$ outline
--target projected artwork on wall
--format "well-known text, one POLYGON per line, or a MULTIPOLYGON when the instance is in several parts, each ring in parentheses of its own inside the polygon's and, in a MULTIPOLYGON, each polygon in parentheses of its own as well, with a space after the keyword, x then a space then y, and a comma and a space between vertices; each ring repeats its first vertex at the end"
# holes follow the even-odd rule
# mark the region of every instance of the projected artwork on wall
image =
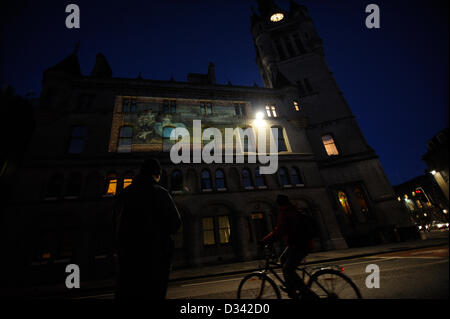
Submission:
POLYGON ((208 101, 188 99, 170 99, 147 97, 127 97, 117 96, 115 103, 109 148, 109 152, 153 152, 168 151, 176 141, 170 140, 170 134, 174 128, 184 128, 188 130, 192 142, 193 134, 193 120, 201 120, 202 131, 210 126, 219 129, 223 137, 225 127, 239 127, 244 128, 248 126, 245 119, 247 105, 243 102, 212 100, 208 101))

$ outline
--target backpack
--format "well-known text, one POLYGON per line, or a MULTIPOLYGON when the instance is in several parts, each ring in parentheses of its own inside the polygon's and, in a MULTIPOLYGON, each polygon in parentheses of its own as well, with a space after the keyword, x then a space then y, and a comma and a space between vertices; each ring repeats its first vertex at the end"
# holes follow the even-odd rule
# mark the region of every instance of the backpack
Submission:
POLYGON ((317 223, 314 218, 305 212, 303 211, 299 211, 300 217, 300 221, 301 227, 302 237, 309 240, 314 239, 320 236, 320 231, 317 223))

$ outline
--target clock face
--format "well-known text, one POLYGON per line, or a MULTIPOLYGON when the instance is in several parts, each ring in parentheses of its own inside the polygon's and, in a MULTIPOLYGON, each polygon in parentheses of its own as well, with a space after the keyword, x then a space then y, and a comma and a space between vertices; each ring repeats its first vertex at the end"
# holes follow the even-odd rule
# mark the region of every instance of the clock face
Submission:
POLYGON ((270 17, 271 22, 272 21, 273 22, 277 22, 281 21, 284 17, 283 13, 276 13, 274 14, 270 17))

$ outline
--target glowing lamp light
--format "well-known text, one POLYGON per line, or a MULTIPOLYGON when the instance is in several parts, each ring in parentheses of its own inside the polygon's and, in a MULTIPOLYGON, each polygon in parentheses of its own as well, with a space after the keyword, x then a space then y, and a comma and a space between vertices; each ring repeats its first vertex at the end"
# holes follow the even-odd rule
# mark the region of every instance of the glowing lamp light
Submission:
POLYGON ((257 112, 255 116, 254 125, 257 127, 263 127, 267 124, 266 123, 264 119, 264 113, 262 112, 257 112))
POLYGON ((432 170, 431 173, 433 175, 437 174, 436 173, 436 170, 432 170))
POLYGON ((275 13, 270 17, 270 21, 274 22, 278 22, 282 20, 284 18, 284 14, 282 13, 275 13))
POLYGON ((257 112, 255 117, 256 117, 257 120, 262 120, 264 117, 264 113, 262 112, 257 112))

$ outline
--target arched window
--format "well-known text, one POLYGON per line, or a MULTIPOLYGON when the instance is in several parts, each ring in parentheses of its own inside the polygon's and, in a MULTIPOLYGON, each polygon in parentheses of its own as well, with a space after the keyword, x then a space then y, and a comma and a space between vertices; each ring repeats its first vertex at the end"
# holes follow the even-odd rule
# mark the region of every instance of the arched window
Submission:
POLYGON ((254 187, 253 182, 251 176, 250 170, 246 168, 245 167, 242 171, 242 182, 245 189, 253 189, 254 187))
POLYGON ((112 173, 110 175, 109 173, 106 179, 106 189, 105 196, 112 196, 116 195, 117 189, 117 178, 116 174, 112 173))
POLYGON ((123 184, 123 189, 124 189, 132 184, 133 180, 134 173, 132 172, 128 172, 124 175, 123 184))
POLYGON ((329 134, 322 136, 322 140, 323 144, 328 156, 332 156, 340 154, 339 153, 334 140, 333 136, 329 134))
POLYGON ((342 208, 347 216, 349 216, 352 214, 351 209, 347 196, 344 191, 339 191, 338 193, 338 197, 342 208))
POLYGON ((66 196, 69 197, 76 197, 80 196, 81 190, 82 181, 82 177, 80 173, 72 173, 70 176, 67 186, 66 192, 66 196))
POLYGON ((215 172, 215 181, 216 189, 219 190, 224 190, 226 189, 225 176, 224 171, 221 169, 217 169, 215 172))
POLYGON ((289 177, 289 175, 287 169, 283 167, 282 166, 279 170, 279 174, 282 187, 283 186, 290 186, 291 184, 289 177))
POLYGON ((173 171, 171 175, 171 190, 174 191, 181 191, 183 187, 183 181, 182 174, 180 170, 177 169, 173 171))
POLYGON ((277 140, 278 152, 288 151, 287 150, 287 149, 282 127, 273 127, 271 128, 277 129, 278 137, 277 135, 277 140))
POLYGON ((211 175, 209 171, 209 170, 206 170, 206 169, 202 171, 201 178, 201 182, 202 190, 204 191, 208 191, 212 190, 212 186, 211 175))
POLYGON ((260 188, 265 188, 266 186, 266 184, 264 176, 260 174, 260 169, 258 166, 255 170, 255 182, 257 187, 260 188))
POLYGON ((296 167, 292 167, 291 170, 291 176, 293 184, 297 186, 303 186, 304 184, 302 177, 298 168, 296 167))
POLYGON ((362 190, 358 187, 353 190, 358 201, 358 203, 362 213, 366 215, 367 215, 369 211, 368 206, 366 201, 365 196, 362 190))
POLYGON ((58 198, 61 194, 61 192, 63 181, 63 175, 59 173, 57 174, 56 174, 51 177, 47 186, 46 198, 50 198, 54 199, 58 198))
POLYGON ((133 133, 133 128, 130 126, 124 126, 120 128, 119 137, 118 148, 117 152, 131 152, 132 141, 133 133))

